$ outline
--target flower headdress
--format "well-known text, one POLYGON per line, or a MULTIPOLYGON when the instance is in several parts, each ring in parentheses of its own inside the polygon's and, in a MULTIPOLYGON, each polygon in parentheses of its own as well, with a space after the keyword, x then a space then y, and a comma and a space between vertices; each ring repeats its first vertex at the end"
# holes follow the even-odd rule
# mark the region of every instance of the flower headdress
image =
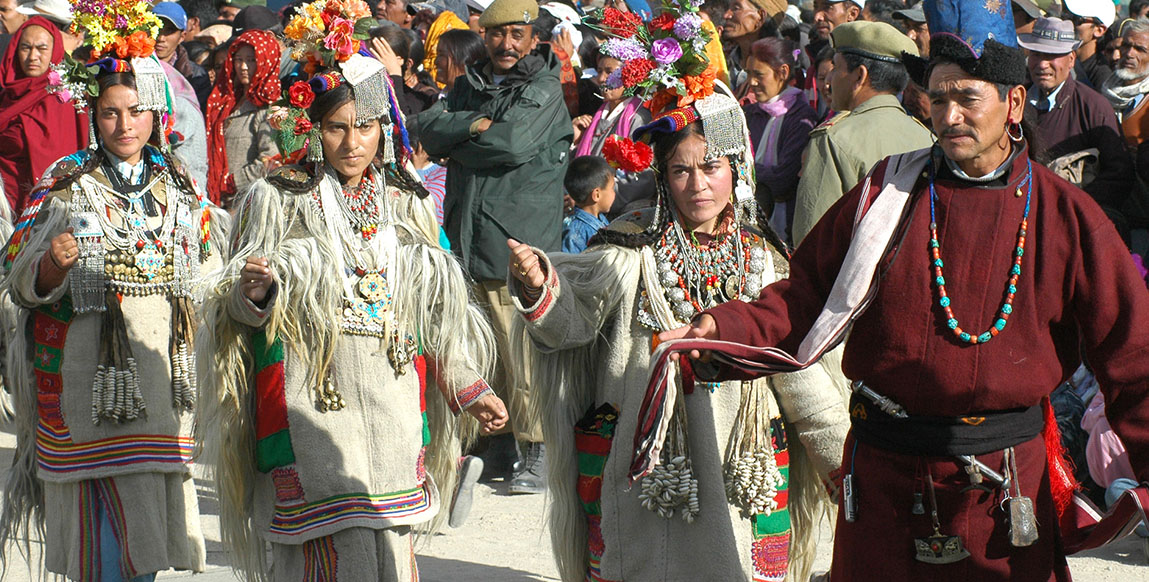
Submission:
POLYGON ((712 36, 702 25, 703 21, 699 13, 700 0, 663 0, 663 12, 645 25, 637 14, 610 8, 597 10, 587 19, 598 24, 589 24, 609 37, 600 48, 601 52, 622 62, 622 66, 605 81, 608 89, 623 88, 626 95, 642 97, 648 109, 657 114, 669 106, 684 107, 713 93, 717 67, 709 61, 705 50, 712 36))
POLYGON ((171 92, 162 66, 154 55, 155 39, 162 27, 158 17, 151 9, 151 4, 142 0, 73 0, 73 20, 70 31, 84 34, 84 44, 92 48, 88 63, 81 63, 68 56, 58 64, 52 66, 49 76, 48 91, 56 94, 61 101, 72 101, 78 111, 87 106, 87 100, 98 97, 97 75, 101 72, 129 72, 134 73, 139 100, 138 109, 161 112, 161 123, 166 135, 171 131, 171 92))
POLYGON ((296 8, 296 12, 284 30, 293 59, 307 64, 308 74, 314 73, 321 65, 329 66, 349 60, 351 56, 359 52, 362 42, 369 39, 369 30, 378 23, 371 17, 371 10, 364 0, 316 0, 296 8))
MULTIPOLYGON (((623 64, 605 81, 608 89, 623 88, 625 94, 642 98, 654 117, 652 122, 635 130, 635 138, 648 140, 651 134, 676 132, 696 121, 701 121, 707 144, 706 160, 727 157, 733 160, 737 181, 734 193, 736 214, 753 217, 756 212, 753 193, 755 182, 748 129, 741 108, 728 88, 716 79, 717 70, 705 53, 712 36, 703 26, 699 10, 702 0, 662 0, 663 13, 644 25, 637 15, 610 8, 598 10, 589 18, 598 22, 593 25, 609 37, 600 48, 602 53, 617 59, 623 64)), ((636 172, 645 170, 654 158, 647 144, 624 137, 611 139, 604 145, 603 154, 614 167, 636 172)))
POLYGON ((308 109, 316 96, 344 84, 349 84, 354 90, 357 118, 363 121, 380 119, 384 136, 384 162, 406 161, 412 154, 395 93, 385 68, 364 48, 371 29, 378 24, 371 16, 371 10, 363 0, 316 0, 299 7, 285 29, 292 58, 304 65, 303 70, 313 77, 308 81, 298 81, 291 86, 284 97, 273 106, 269 121, 277 132, 277 145, 284 163, 297 163, 306 152, 310 161, 322 161, 317 120, 310 120, 308 109), (402 150, 396 157, 393 137, 396 129, 401 136, 402 150))

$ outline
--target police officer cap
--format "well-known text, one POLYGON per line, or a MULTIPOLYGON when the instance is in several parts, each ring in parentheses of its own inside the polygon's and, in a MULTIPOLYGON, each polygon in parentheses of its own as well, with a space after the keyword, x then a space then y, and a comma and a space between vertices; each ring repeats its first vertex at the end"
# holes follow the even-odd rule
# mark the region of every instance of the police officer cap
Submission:
POLYGON ((538 18, 539 7, 536 0, 495 0, 482 13, 478 23, 483 29, 512 24, 529 24, 538 18))
POLYGON ((882 22, 854 21, 835 26, 831 32, 831 43, 837 52, 852 54, 885 62, 902 64, 902 53, 919 56, 917 48, 912 40, 892 26, 882 22))

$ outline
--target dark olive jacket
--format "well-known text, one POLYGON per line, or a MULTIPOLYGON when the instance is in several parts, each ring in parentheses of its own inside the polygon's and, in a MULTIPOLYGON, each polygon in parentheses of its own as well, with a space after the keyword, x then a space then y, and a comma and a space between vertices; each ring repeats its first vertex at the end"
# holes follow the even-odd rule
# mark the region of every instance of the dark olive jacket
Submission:
POLYGON ((561 64, 545 45, 520 60, 500 85, 493 84, 489 61, 483 60, 468 68, 466 75, 457 79, 447 98, 418 115, 421 143, 430 156, 449 158, 444 210, 446 231, 453 251, 460 257, 466 270, 476 280, 506 280, 509 252, 505 239, 513 238, 548 251, 560 251, 563 208, 562 186, 573 134, 560 83, 561 64), (492 120, 488 130, 472 136, 471 125, 483 117, 492 120))

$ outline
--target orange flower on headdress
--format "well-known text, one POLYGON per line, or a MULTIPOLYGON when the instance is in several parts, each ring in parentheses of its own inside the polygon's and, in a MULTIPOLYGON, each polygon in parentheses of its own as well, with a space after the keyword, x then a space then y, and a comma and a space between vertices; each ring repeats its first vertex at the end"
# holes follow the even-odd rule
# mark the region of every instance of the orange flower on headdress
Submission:
POLYGON ((700 75, 694 76, 684 76, 682 80, 687 91, 687 95, 680 95, 678 101, 678 107, 684 107, 698 100, 706 98, 714 93, 714 85, 717 74, 717 68, 712 62, 700 75))
POLYGON ((129 56, 134 57, 145 58, 151 55, 154 51, 155 41, 149 34, 142 30, 138 30, 130 35, 127 41, 129 56))
POLYGON ((677 93, 669 89, 664 89, 659 91, 650 99, 643 104, 655 117, 676 103, 678 97, 677 93))

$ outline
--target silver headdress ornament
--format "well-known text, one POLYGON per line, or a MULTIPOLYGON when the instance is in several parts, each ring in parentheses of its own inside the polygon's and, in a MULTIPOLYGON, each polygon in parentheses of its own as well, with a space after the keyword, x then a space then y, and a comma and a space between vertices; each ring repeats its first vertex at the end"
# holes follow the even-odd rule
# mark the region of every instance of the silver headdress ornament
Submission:
POLYGON ((756 213, 756 204, 754 194, 755 176, 751 155, 752 148, 749 132, 745 117, 739 104, 728 87, 720 81, 715 81, 715 93, 705 98, 697 101, 693 105, 703 125, 703 131, 706 142, 706 161, 723 157, 732 156, 736 157, 737 182, 734 191, 736 207, 745 212, 745 216, 754 217, 756 213))
POLYGON ((356 54, 340 65, 341 72, 346 81, 352 86, 355 96, 357 118, 365 121, 386 117, 381 123, 390 124, 390 107, 389 90, 386 78, 387 72, 382 63, 375 59, 356 54))
POLYGON ((135 79, 138 96, 138 109, 163 112, 170 112, 170 87, 164 70, 157 58, 153 55, 145 58, 132 58, 130 62, 135 79))
POLYGON ((339 65, 344 78, 353 88, 356 107, 356 117, 361 123, 379 118, 385 141, 383 156, 384 163, 396 162, 393 139, 394 125, 391 117, 392 89, 387 78, 387 71, 380 61, 357 53, 339 65))

